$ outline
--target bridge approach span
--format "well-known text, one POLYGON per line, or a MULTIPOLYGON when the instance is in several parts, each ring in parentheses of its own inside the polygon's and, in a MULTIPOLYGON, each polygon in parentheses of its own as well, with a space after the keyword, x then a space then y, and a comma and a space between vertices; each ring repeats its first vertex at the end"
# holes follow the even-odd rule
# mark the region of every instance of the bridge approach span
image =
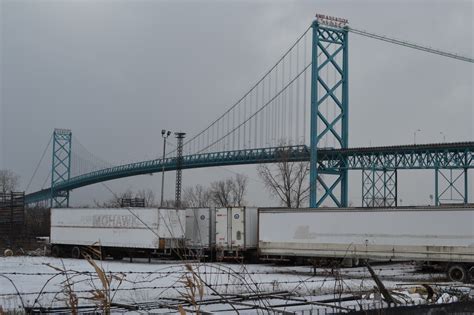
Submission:
MULTIPOLYGON (((325 148, 318 148, 318 172, 330 174, 334 170, 344 168, 350 170, 365 170, 424 169, 467 169, 474 168, 474 142, 458 142, 453 143, 425 144, 341 149, 325 148)), ((238 150, 198 154, 183 156, 182 169, 187 169, 223 166, 270 163, 274 163, 285 159, 292 162, 303 161, 310 161, 310 150, 306 145, 293 146, 238 150)), ((66 181, 60 182, 54 187, 56 192, 61 191, 66 191, 110 180, 139 175, 150 174, 159 172, 176 170, 176 157, 150 160, 121 165, 99 170, 73 177, 66 181)), ((27 204, 46 200, 51 198, 51 187, 25 195, 27 204)))

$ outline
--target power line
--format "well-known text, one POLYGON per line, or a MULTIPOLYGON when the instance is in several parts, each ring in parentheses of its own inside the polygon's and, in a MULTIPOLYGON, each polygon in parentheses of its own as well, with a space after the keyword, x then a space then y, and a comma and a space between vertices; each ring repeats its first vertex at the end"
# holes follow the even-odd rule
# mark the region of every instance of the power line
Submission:
POLYGON ((474 59, 472 58, 453 53, 448 52, 433 48, 424 46, 410 42, 389 37, 382 35, 377 34, 362 30, 351 28, 353 27, 347 27, 348 31, 363 36, 383 41, 402 46, 411 48, 430 53, 439 55, 450 58, 472 63, 474 63, 474 59))

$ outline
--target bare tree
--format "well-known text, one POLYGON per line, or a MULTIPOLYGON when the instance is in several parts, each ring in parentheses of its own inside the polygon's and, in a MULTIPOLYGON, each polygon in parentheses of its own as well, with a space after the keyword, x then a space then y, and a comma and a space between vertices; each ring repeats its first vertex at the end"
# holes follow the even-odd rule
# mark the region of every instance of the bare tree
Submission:
POLYGON ((155 196, 154 192, 150 189, 142 189, 137 192, 136 197, 144 200, 145 207, 154 207, 155 205, 155 196))
POLYGON ((188 187, 184 189, 183 194, 183 201, 190 207, 209 207, 212 205, 211 194, 209 189, 200 184, 195 185, 197 186, 192 187, 188 187))
POLYGON ((129 199, 133 198, 134 193, 129 189, 126 190, 126 191, 119 194, 114 195, 113 197, 108 200, 103 202, 99 202, 95 200, 94 201, 94 205, 99 208, 120 208, 122 204, 122 199, 129 199))
POLYGON ((245 196, 247 185, 248 178, 238 173, 235 178, 230 178, 223 180, 218 181, 211 183, 210 192, 211 199, 214 205, 222 207, 235 206, 241 206, 245 205, 245 196))
POLYGON ((19 176, 17 175, 12 171, 7 169, 2 169, 4 170, 0 170, 0 191, 4 193, 14 191, 18 189, 19 181, 19 176))
POLYGON ((308 200, 309 194, 309 184, 308 180, 309 170, 309 162, 291 162, 289 158, 289 150, 283 149, 278 153, 279 157, 278 162, 272 165, 266 164, 259 165, 257 169, 259 174, 270 193, 280 201, 282 205, 291 208, 299 208, 308 200))
POLYGON ((210 189, 210 193, 213 204, 220 207, 226 207, 231 205, 231 181, 232 180, 228 179, 226 180, 222 180, 216 181, 211 183, 210 189))
POLYGON ((246 192, 248 182, 248 178, 245 176, 241 174, 236 174, 236 175, 232 182, 231 189, 231 193, 232 201, 233 205, 240 206, 241 206, 245 205, 245 201, 244 199, 246 192))

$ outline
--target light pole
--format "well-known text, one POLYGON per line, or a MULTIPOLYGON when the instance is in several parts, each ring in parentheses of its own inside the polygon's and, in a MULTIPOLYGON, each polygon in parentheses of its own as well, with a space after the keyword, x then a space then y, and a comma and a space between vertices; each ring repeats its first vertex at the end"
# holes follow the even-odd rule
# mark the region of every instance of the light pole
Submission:
POLYGON ((168 131, 164 129, 162 129, 161 133, 163 140, 163 148, 162 167, 162 175, 161 194, 161 198, 160 207, 163 207, 164 197, 164 187, 165 169, 164 162, 165 158, 166 148, 166 139, 171 135, 171 131, 168 131))
POLYGON ((441 131, 440 134, 441 135, 443 136, 443 143, 447 142, 446 141, 446 134, 445 136, 444 132, 441 131))
POLYGON ((414 131, 414 144, 416 144, 416 136, 417 132, 421 132, 421 129, 418 129, 414 131))

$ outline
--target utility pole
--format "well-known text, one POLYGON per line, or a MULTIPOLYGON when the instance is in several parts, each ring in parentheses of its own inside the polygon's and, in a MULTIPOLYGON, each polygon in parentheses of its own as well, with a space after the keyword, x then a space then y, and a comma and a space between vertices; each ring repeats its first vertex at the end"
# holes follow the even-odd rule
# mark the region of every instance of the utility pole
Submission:
POLYGON ((164 163, 165 159, 166 145, 166 139, 171 135, 171 131, 168 131, 163 129, 161 132, 163 139, 163 148, 162 167, 162 175, 161 192, 161 196, 160 207, 163 207, 164 197, 164 188, 165 168, 164 163))
POLYGON ((181 132, 176 132, 175 135, 177 139, 177 150, 176 171, 176 178, 175 199, 175 206, 177 209, 181 208, 181 193, 182 175, 182 171, 183 149, 183 140, 186 134, 187 133, 181 132))

